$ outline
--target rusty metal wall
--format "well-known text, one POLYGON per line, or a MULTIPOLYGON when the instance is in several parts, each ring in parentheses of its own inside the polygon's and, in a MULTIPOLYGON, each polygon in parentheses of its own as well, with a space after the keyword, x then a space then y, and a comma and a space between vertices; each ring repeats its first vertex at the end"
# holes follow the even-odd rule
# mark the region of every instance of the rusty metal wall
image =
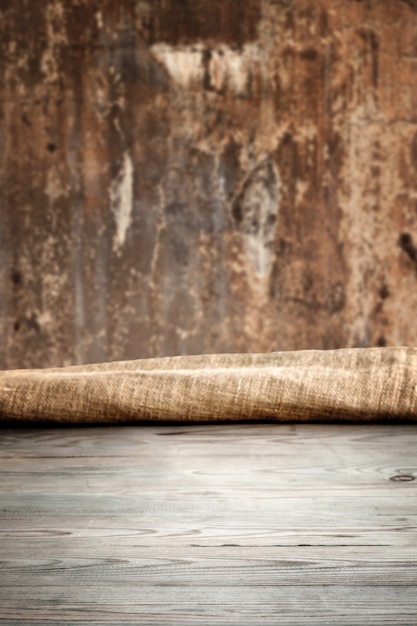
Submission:
POLYGON ((417 266, 417 3, 413 0, 71 0, 0 0, 0 367, 34 367, 195 352, 256 351, 417 343, 417 266))

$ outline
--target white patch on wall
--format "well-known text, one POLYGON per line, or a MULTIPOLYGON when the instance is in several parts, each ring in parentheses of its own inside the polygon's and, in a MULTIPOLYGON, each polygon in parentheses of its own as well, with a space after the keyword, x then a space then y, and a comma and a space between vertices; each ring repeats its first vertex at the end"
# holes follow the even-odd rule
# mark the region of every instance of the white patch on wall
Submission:
POLYGON ((200 44, 189 46, 184 45, 176 47, 163 43, 159 43, 152 46, 151 50, 158 61, 164 65, 174 82, 184 88, 189 88, 194 84, 202 84, 207 72, 211 89, 215 91, 227 90, 238 96, 245 95, 252 75, 262 73, 262 67, 260 51, 258 45, 253 43, 244 45, 242 49, 233 49, 225 44, 220 44, 210 49, 210 56, 205 67, 205 54, 208 50, 200 44))
POLYGON ((47 38, 47 46, 41 58, 40 66, 47 83, 56 83, 59 79, 59 71, 57 59, 57 55, 60 47, 68 45, 68 41, 65 22, 63 5, 59 0, 55 0, 47 5, 45 11, 47 38))
POLYGON ((52 169, 48 171, 45 192, 49 199, 51 206, 57 200, 62 197, 68 197, 68 188, 62 184, 62 182, 57 174, 56 174, 52 169))
POLYGON ((178 84, 184 87, 188 87, 196 82, 202 82, 204 74, 203 66, 202 62, 203 50, 201 45, 189 46, 184 46, 176 48, 167 44, 160 43, 152 46, 151 50, 159 62, 165 66, 172 79, 178 84))
POLYGON ((228 90, 239 96, 245 95, 249 85, 251 75, 258 75, 262 73, 260 54, 259 48, 257 44, 245 44, 241 50, 231 48, 226 45, 221 45, 217 49, 213 50, 209 65, 210 78, 213 88, 217 91, 228 90))
POLYGON ((131 224, 131 219, 133 203, 133 166, 132 161, 127 151, 124 155, 122 165, 118 174, 111 184, 110 193, 111 209, 115 218, 116 230, 113 248, 118 252, 125 243, 127 232, 131 224))

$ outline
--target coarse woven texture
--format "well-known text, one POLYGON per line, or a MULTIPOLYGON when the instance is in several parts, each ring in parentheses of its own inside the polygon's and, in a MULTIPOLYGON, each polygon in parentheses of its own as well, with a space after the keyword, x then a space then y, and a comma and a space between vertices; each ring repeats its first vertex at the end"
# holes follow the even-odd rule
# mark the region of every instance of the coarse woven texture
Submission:
POLYGON ((0 372, 0 415, 3 420, 72 423, 99 423, 171 421, 177 422, 210 421, 272 420, 281 421, 338 420, 417 419, 417 348, 388 348, 345 349, 332 351, 307 351, 260 354, 230 354, 172 357, 38 370, 16 370, 0 372))

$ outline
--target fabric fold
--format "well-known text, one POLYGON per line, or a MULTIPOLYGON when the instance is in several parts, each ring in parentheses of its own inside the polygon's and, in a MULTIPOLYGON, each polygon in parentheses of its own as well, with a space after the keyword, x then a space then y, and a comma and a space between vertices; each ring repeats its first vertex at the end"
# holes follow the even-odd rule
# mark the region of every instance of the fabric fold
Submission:
POLYGON ((372 348, 319 351, 276 352, 267 354, 225 354, 170 357, 35 370, 0 371, 0 420, 11 422, 23 421, 61 423, 192 422, 245 421, 261 420, 282 421, 329 421, 333 420, 364 421, 391 419, 417 420, 417 349, 404 347, 372 348))

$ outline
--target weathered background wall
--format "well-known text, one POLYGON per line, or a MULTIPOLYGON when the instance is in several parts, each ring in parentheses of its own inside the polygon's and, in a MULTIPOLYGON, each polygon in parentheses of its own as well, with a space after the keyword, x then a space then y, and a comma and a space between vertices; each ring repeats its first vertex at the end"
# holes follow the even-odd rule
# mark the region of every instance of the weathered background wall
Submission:
POLYGON ((404 344, 417 343, 417 0, 51 0, 0 0, 0 273, 0 367, 46 366, 170 354, 404 344))

